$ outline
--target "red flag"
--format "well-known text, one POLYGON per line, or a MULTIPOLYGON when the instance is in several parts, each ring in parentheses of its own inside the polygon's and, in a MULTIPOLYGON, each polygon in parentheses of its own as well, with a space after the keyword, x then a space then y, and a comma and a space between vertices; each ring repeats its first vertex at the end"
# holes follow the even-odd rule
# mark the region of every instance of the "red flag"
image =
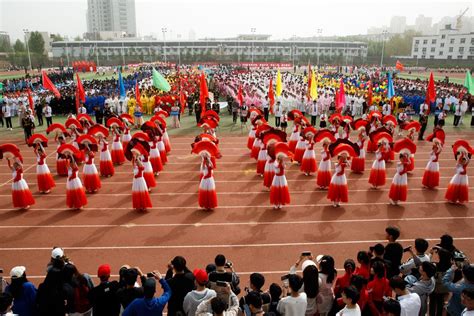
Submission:
POLYGON ((273 109, 275 102, 275 97, 273 87, 273 83, 272 79, 270 79, 268 95, 268 97, 270 101, 270 113, 274 114, 273 113, 273 109))
POLYGON ((433 73, 431 71, 426 94, 425 103, 428 104, 428 115, 430 112, 430 107, 431 103, 435 102, 436 98, 436 91, 435 86, 433 73))
POLYGON ((371 106, 373 102, 373 96, 372 83, 373 82, 369 81, 367 97, 367 100, 366 101, 368 106, 371 106))
POLYGON ((54 94, 56 98, 60 98, 61 97, 60 93, 53 83, 51 81, 44 70, 42 72, 42 84, 44 88, 50 91, 54 94))
POLYGON ((239 84, 238 94, 237 98, 240 105, 242 108, 242 106, 244 102, 243 94, 242 90, 242 86, 240 85, 239 84))
POLYGON ((397 59, 396 65, 396 69, 397 69, 401 71, 403 71, 404 67, 404 65, 398 60, 397 59))
POLYGON ((344 83, 341 77, 340 81, 340 85, 339 90, 336 96, 336 112, 340 113, 345 105, 346 100, 345 95, 344 83))
POLYGON ((77 72, 76 74, 76 81, 77 79, 76 86, 76 91, 75 95, 76 103, 76 114, 80 113, 79 112, 80 102, 81 100, 84 104, 86 99, 85 92, 85 91, 79 76, 77 72))
POLYGON ((311 66, 312 65, 308 64, 308 78, 307 95, 307 99, 310 100, 311 87, 312 81, 312 71, 311 66))
POLYGON ((142 110, 142 105, 140 93, 138 83, 138 81, 136 81, 136 87, 135 91, 136 95, 136 102, 139 108, 140 113, 142 110))
POLYGON ((200 78, 200 96, 201 112, 201 116, 206 110, 206 101, 209 96, 209 95, 206 78, 204 72, 202 72, 200 78))
POLYGON ((179 100, 181 107, 181 113, 184 113, 185 111, 186 103, 186 99, 185 95, 183 91, 180 91, 180 95, 179 100))
POLYGON ((31 93, 31 91, 28 87, 27 91, 29 106, 31 110, 33 117, 35 112, 34 109, 34 103, 31 93))

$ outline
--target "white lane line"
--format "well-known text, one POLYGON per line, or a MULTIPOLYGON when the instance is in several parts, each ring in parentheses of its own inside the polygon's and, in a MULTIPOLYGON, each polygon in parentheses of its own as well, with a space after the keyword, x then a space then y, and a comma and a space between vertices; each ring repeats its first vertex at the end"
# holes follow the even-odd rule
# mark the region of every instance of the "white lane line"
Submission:
MULTIPOLYGON (((372 244, 386 242, 386 240, 349 240, 347 241, 334 241, 304 242, 278 243, 237 244, 219 244, 197 245, 170 245, 126 246, 92 246, 80 247, 74 246, 70 247, 66 246, 61 246, 65 250, 130 250, 164 249, 184 249, 217 248, 249 248, 272 247, 284 247, 307 246, 314 246, 354 244, 372 244)), ((34 247, 10 248, 4 247, 6 248, 0 248, 0 251, 34 251, 51 250, 51 247, 34 247)), ((463 240, 466 241, 474 240, 474 237, 453 237, 457 241, 463 240)), ((413 242, 413 239, 398 239, 397 242, 413 242)), ((424 238, 428 241, 439 241, 439 237, 434 238, 424 238)))
MULTIPOLYGON (((450 205, 444 200, 442 201, 413 201, 400 203, 398 206, 392 206, 387 202, 355 203, 344 203, 340 205, 342 209, 346 206, 370 206, 383 205, 388 207, 399 208, 410 205, 430 205, 445 204, 450 205)), ((215 209, 240 209, 238 210, 255 208, 272 209, 272 205, 253 205, 219 206, 215 209)), ((132 211, 132 207, 86 207, 85 209, 77 212, 83 213, 87 211, 99 211, 103 210, 106 211, 110 210, 115 211, 121 210, 132 211)), ((155 210, 183 210, 185 209, 196 210, 200 208, 197 206, 164 206, 148 208, 148 211, 155 210)), ((284 208, 288 209, 295 208, 322 207, 334 206, 332 203, 322 203, 318 204, 301 204, 291 205, 291 204, 284 208)), ((67 208, 34 208, 33 211, 43 211, 54 212, 67 210, 67 208)), ((472 204, 474 200, 470 200, 462 205, 453 205, 453 207, 468 207, 467 204, 472 204)), ((11 212, 15 210, 10 208, 1 208, 0 212, 11 212)))
POLYGON ((401 218, 383 218, 361 219, 348 219, 326 220, 287 221, 259 222, 254 221, 244 222, 231 222, 183 223, 155 223, 139 224, 131 223, 115 225, 111 224, 79 224, 75 225, 71 224, 57 225, 0 225, 0 229, 40 228, 55 229, 68 228, 66 229, 77 228, 128 228, 126 229, 153 227, 151 228, 162 227, 215 227, 238 226, 263 226, 286 225, 303 225, 326 224, 351 223, 389 222, 395 221, 400 222, 434 221, 463 220, 470 220, 474 219, 474 216, 465 216, 463 217, 423 217, 401 218))

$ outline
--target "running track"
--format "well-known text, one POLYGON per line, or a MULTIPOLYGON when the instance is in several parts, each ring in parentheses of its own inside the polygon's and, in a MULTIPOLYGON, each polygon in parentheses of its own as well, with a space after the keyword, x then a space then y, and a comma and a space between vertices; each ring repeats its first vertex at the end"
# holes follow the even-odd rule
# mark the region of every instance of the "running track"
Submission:
MULTIPOLYGON (((262 179, 255 174, 256 161, 249 158, 245 137, 222 137, 219 142, 223 158, 218 160, 215 174, 219 207, 210 213, 197 209, 199 158, 189 154, 193 137, 171 137, 172 151, 165 169, 157 178, 157 187, 152 190, 153 208, 146 213, 138 213, 131 210, 131 167, 129 163, 116 168, 116 176, 102 180, 102 189, 96 194, 88 195, 89 205, 82 211, 65 210, 65 178, 55 177, 57 186, 49 196, 36 193, 35 160, 32 150, 16 141, 21 148, 25 162, 25 176, 35 196, 36 204, 28 211, 11 210, 10 173, 5 167, 0 170, 0 264, 6 273, 15 265, 26 265, 28 277, 38 284, 43 277, 52 245, 61 246, 81 271, 95 275, 97 267, 103 263, 110 263, 116 275, 122 263, 138 266, 145 272, 155 269, 165 272, 167 263, 176 255, 184 255, 190 268, 203 268, 214 259, 216 253, 224 253, 242 276, 242 286, 248 286, 248 274, 257 271, 265 273, 269 282, 276 282, 296 260, 300 252, 308 250, 315 254, 332 254, 335 258, 337 267, 341 268, 345 258, 355 258, 357 251, 384 240, 384 227, 390 224, 399 226, 402 231, 401 241, 403 245, 412 244, 415 237, 426 237, 433 245, 446 231, 455 236, 456 246, 471 256, 474 252, 474 224, 473 201, 464 206, 450 205, 444 202, 445 189, 454 171, 455 162, 450 146, 459 136, 471 140, 474 133, 464 131, 447 136, 447 145, 440 157, 441 175, 440 187, 437 191, 421 189, 421 179, 431 146, 425 142, 418 143, 414 173, 408 177, 410 189, 407 203, 397 207, 388 205, 388 189, 395 170, 395 163, 387 164, 387 185, 379 190, 371 190, 367 181, 374 154, 367 154, 365 175, 348 174, 350 202, 335 210, 326 198, 326 191, 316 190, 315 176, 307 177, 300 173, 298 166, 292 165, 286 172, 293 204, 280 210, 273 210, 269 203, 268 192, 263 188, 262 179)), ((50 169, 55 175, 54 146, 47 149, 50 169)), ((467 171, 472 179, 474 175, 472 167, 467 171)), ((316 149, 318 162, 320 147, 316 149)))

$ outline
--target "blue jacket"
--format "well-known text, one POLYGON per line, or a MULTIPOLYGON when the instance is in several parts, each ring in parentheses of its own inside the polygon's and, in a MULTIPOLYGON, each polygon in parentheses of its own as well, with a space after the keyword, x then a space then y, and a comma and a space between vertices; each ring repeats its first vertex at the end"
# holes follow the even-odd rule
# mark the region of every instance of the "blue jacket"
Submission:
POLYGON ((462 291, 466 288, 470 288, 474 289, 474 284, 468 283, 467 284, 465 280, 461 280, 456 283, 452 282, 454 275, 454 271, 451 267, 444 276, 442 280, 443 284, 452 294, 452 296, 448 303, 447 310, 450 315, 454 316, 461 315, 464 307, 461 303, 461 295, 462 291))
POLYGON ((159 281, 164 291, 164 292, 161 296, 157 298, 155 297, 150 299, 144 298, 138 298, 133 301, 123 312, 122 316, 153 316, 162 315, 163 310, 165 306, 169 300, 171 296, 171 289, 165 279, 160 279, 159 281))
MULTIPOLYGON (((24 282, 23 285, 23 291, 20 297, 14 299, 12 309, 13 313, 23 316, 31 316, 35 315, 36 299, 36 295, 37 291, 34 285, 30 282, 24 282)), ((7 287, 5 292, 9 292, 9 288, 7 287)))

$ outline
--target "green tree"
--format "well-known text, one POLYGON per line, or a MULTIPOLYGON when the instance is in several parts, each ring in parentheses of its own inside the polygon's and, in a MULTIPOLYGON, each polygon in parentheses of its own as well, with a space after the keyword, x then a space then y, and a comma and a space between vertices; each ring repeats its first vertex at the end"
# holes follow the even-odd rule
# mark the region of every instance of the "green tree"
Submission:
POLYGON ((82 41, 82 39, 79 35, 75 37, 74 36, 74 41, 82 41))
POLYGON ((51 38, 53 42, 64 41, 64 38, 59 34, 53 34, 52 33, 51 38))
POLYGON ((42 36, 39 32, 35 31, 30 33, 30 36, 28 41, 29 49, 32 52, 41 55, 43 55, 45 50, 45 44, 44 40, 42 36))
POLYGON ((16 53, 20 52, 24 52, 26 51, 25 46, 23 42, 20 40, 18 38, 13 46, 13 48, 16 53))

